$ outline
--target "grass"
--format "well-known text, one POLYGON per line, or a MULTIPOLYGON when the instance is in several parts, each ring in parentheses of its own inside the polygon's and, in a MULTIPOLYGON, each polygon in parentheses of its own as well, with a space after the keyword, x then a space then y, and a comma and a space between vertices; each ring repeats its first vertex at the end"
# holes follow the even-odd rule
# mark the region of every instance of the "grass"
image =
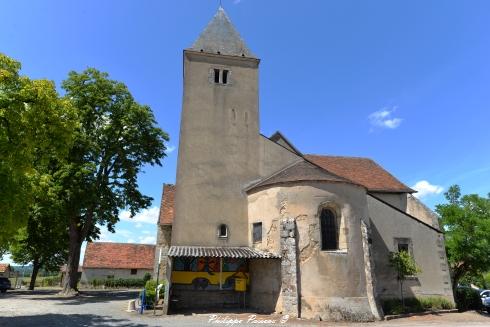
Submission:
MULTIPOLYGON (((60 277, 56 276, 48 276, 42 277, 38 276, 36 279, 35 287, 50 287, 59 286, 60 282, 60 277)), ((17 279, 17 283, 21 283, 21 285, 28 286, 30 282, 30 276, 24 276, 23 278, 19 276, 18 278, 14 277, 10 277, 9 279, 11 283, 12 287, 15 287, 16 278, 17 279)))
POLYGON ((405 313, 412 313, 430 311, 453 309, 455 308, 454 304, 448 300, 444 298, 440 297, 425 297, 421 298, 409 298, 405 299, 405 311, 403 308, 400 299, 387 299, 382 301, 382 307, 385 315, 395 315, 405 313))

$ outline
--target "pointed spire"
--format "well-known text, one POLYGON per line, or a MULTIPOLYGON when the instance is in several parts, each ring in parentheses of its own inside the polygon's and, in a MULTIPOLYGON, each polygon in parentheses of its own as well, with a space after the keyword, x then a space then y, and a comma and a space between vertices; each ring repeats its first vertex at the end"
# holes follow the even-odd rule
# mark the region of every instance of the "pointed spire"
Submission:
POLYGON ((193 50, 211 53, 236 56, 255 57, 248 48, 232 24, 222 6, 220 5, 217 12, 199 37, 194 43, 191 48, 193 50))

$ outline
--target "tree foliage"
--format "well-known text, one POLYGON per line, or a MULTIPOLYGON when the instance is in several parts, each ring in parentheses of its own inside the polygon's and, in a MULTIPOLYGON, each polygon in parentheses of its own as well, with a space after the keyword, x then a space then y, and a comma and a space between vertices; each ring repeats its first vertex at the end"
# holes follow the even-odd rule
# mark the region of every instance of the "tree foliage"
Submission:
POLYGON ((406 251, 401 251, 397 252, 391 252, 389 259, 390 265, 396 270, 397 274, 399 280, 406 280, 408 276, 413 276, 422 271, 420 269, 417 265, 415 261, 411 255, 406 251))
POLYGON ((471 276, 480 276, 487 271, 490 264, 490 195, 485 198, 476 194, 462 195, 458 185, 452 185, 445 194, 448 204, 441 204, 436 206, 436 211, 440 216, 440 224, 444 230, 447 256, 452 275, 453 289, 458 285, 459 281, 463 278, 471 278, 471 276))
POLYGON ((106 225, 109 231, 114 231, 114 226, 118 220, 119 210, 127 208, 133 216, 137 211, 150 205, 152 199, 140 193, 138 189, 137 176, 146 164, 161 165, 161 160, 165 155, 164 141, 168 141, 168 135, 156 126, 156 122, 150 107, 137 103, 124 84, 109 79, 107 74, 91 68, 81 73, 71 72, 62 85, 66 91, 66 95, 76 109, 80 124, 75 133, 75 142, 69 153, 67 163, 61 167, 55 175, 57 182, 62 189, 70 242, 67 277, 63 293, 69 293, 76 289, 76 279, 81 243, 85 240, 90 241, 98 238, 100 231, 98 226, 106 225))
POLYGON ((52 180, 45 180, 43 184, 37 186, 38 191, 35 197, 34 203, 30 208, 27 226, 20 228, 11 243, 10 252, 14 261, 21 264, 27 264, 32 263, 33 267, 33 271, 31 276, 30 289, 34 289, 37 274, 41 268, 50 271, 59 271, 61 265, 66 262, 68 251, 68 237, 67 228, 63 214, 62 204, 59 200, 59 190, 52 180))
POLYGON ((25 226, 30 207, 34 200, 35 188, 45 179, 44 172, 37 170, 38 165, 43 165, 53 157, 63 158, 66 154, 72 143, 72 132, 76 124, 76 118, 74 110, 69 100, 60 98, 56 90, 53 82, 46 80, 32 80, 19 74, 21 67, 20 63, 5 55, 0 53, 0 210, 1 214, 0 247, 4 252, 7 243, 18 228, 25 226))
POLYGON ((391 252, 389 255, 389 262, 391 267, 393 267, 397 274, 398 281, 400 285, 400 293, 402 305, 402 309, 405 310, 405 301, 403 291, 403 284, 407 277, 413 276, 422 271, 417 265, 414 259, 408 251, 400 251, 398 252, 391 252))

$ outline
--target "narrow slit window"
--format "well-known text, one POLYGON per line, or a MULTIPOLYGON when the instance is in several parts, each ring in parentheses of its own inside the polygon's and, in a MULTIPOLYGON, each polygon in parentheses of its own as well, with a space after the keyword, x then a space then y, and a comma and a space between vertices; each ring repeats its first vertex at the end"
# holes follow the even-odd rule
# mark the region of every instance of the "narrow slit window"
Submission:
POLYGON ((259 223, 253 223, 253 242, 256 243, 262 242, 262 222, 257 222, 259 223))
POLYGON ((320 218, 321 232, 321 239, 322 243, 321 244, 322 250, 338 250, 338 235, 337 228, 336 217, 333 211, 329 209, 325 208, 326 209, 322 209, 320 218))
POLYGON ((228 229, 227 225, 223 224, 221 224, 218 229, 218 234, 219 238, 227 238, 228 236, 228 229))
POLYGON ((228 70, 223 70, 222 75, 222 84, 227 84, 228 78, 228 70))
POLYGON ((220 80, 219 81, 220 70, 218 69, 214 69, 214 82, 218 84, 219 84, 220 80))

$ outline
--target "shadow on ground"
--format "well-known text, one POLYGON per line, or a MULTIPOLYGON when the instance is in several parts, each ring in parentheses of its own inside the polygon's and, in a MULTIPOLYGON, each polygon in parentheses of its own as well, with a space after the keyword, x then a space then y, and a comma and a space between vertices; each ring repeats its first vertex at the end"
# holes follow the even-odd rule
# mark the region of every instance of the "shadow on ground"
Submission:
POLYGON ((5 327, 20 327, 43 326, 57 327, 74 326, 116 326, 139 327, 146 327, 149 326, 145 324, 133 323, 129 320, 121 319, 117 319, 105 316, 101 316, 88 314, 69 314, 65 315, 59 314, 43 314, 39 315, 10 317, 0 317, 0 326, 5 327))
POLYGON ((56 304, 65 305, 77 305, 87 303, 99 303, 122 300, 123 301, 137 298, 139 294, 138 290, 119 291, 109 290, 85 291, 81 291, 79 295, 67 297, 59 295, 58 296, 59 290, 36 290, 32 291, 13 291, 3 294, 0 298, 21 297, 28 300, 43 301, 60 301, 56 304))

